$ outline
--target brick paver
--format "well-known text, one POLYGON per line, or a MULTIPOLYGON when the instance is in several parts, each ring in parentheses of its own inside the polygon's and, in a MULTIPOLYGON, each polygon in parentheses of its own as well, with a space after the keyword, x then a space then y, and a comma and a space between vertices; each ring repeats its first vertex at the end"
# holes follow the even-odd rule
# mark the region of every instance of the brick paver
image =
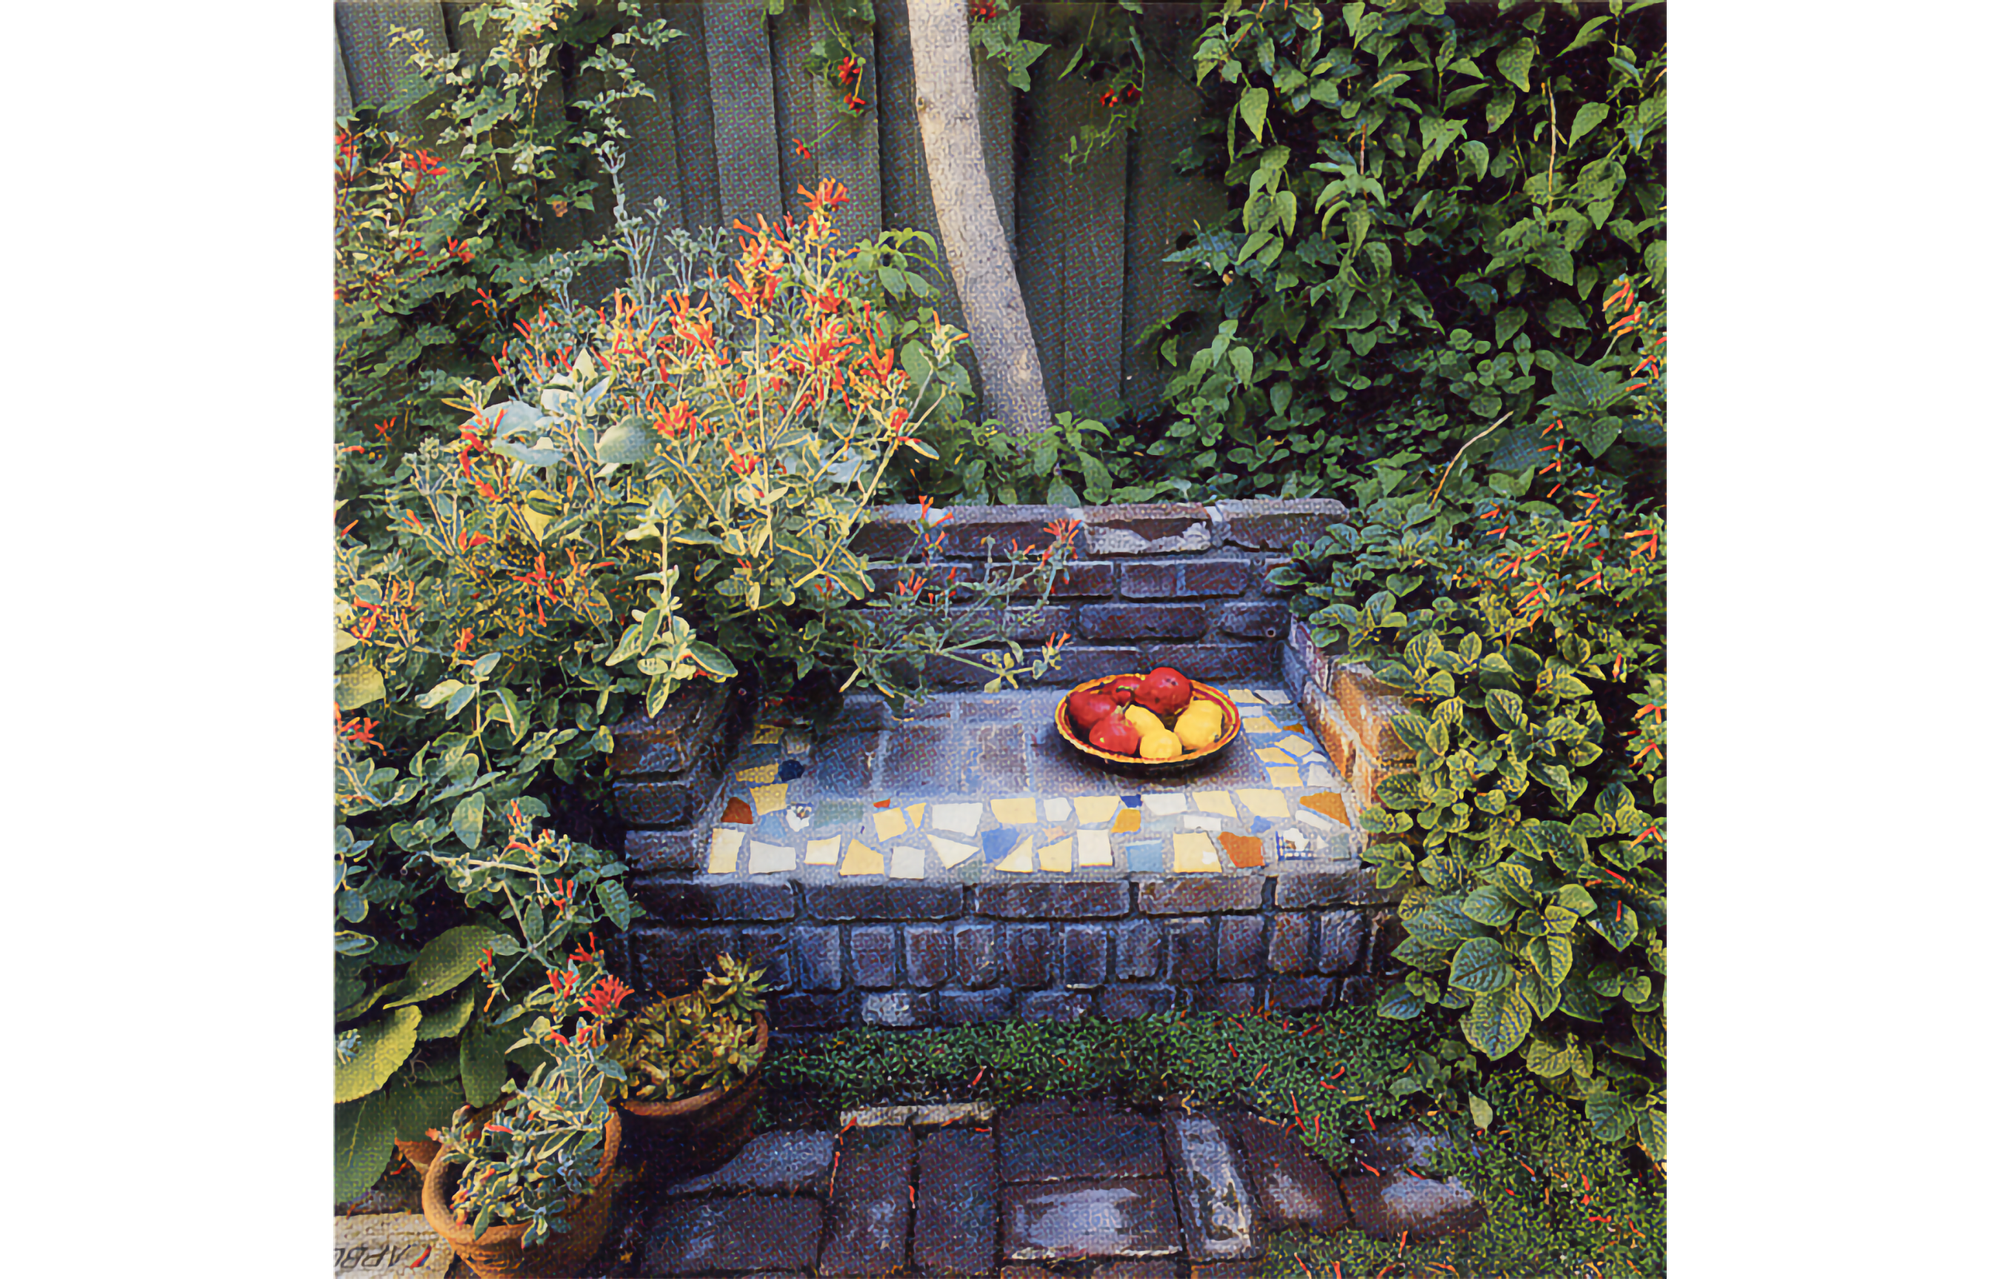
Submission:
POLYGON ((1327 1235, 1346 1227, 1350 1219, 1335 1178, 1299 1141, 1285 1133, 1278 1125, 1247 1115, 1237 1117, 1234 1128, 1245 1157, 1245 1163, 1269 1227, 1274 1230, 1302 1227, 1327 1235))
POLYGON ((1003 1127, 999 1135, 1001 1179, 1006 1183, 1163 1177, 1166 1171, 1158 1123, 1136 1116, 1102 1115, 1072 1115, 1063 1113, 1003 1127))
POLYGON ((906 1264, 912 1209, 911 1196, 914 1141, 909 1129, 899 1128, 854 1128, 843 1135, 828 1210, 827 1241, 818 1261, 821 1274, 885 1274, 906 1264))
POLYGON ((924 1135, 918 1148, 918 1173, 913 1245, 914 1261, 922 1270, 966 1274, 989 1272, 994 1264, 998 1223, 997 1172, 993 1133, 949 1127, 924 1135))
POLYGON ((821 1203, 812 1197, 748 1196, 739 1198, 680 1198, 667 1200, 657 1212, 644 1253, 641 1272, 647 1276, 697 1274, 722 1270, 741 1271, 799 1269, 813 1264, 824 1218, 821 1203))
POLYGON ((1189 1257, 1201 1262, 1239 1260, 1260 1256, 1263 1250, 1262 1227, 1254 1197, 1222 1124, 1205 1115, 1175 1115, 1165 1122, 1165 1141, 1189 1257))
POLYGON ((1011 1261, 1033 1261, 1083 1257, 1158 1256, 1177 1254, 1182 1250, 1172 1189, 1164 1179, 1081 1181, 1003 1186, 1000 1195, 1001 1257, 1011 1261))

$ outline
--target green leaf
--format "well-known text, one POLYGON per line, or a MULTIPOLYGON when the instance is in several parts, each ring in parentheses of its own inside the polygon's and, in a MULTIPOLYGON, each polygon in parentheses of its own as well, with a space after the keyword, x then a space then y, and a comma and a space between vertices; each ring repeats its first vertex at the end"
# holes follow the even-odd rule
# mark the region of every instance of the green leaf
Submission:
POLYGON ((365 664, 337 675, 335 692, 337 706, 344 711, 353 710, 386 697, 386 687, 381 673, 371 664, 365 664))
POLYGON ((1261 86, 1246 91, 1240 98, 1238 108, 1242 118, 1251 131, 1254 139, 1261 142, 1269 98, 1269 91, 1261 86))
POLYGON ((1399 981, 1382 992, 1376 1006, 1377 1014, 1389 1019, 1406 1020, 1422 1015, 1426 1006, 1423 1000, 1411 992, 1403 982, 1399 981))
POLYGON ((1462 945, 1454 956, 1449 979, 1451 986, 1475 992, 1490 992, 1512 987, 1515 976, 1508 954, 1498 940, 1486 937, 1475 937, 1462 945))
POLYGON ((617 880, 605 879, 595 885, 594 893, 608 917, 617 928, 623 930, 629 926, 633 913, 633 906, 624 887, 617 880))
POLYGON ((1666 1116, 1664 1110, 1656 1107, 1647 1107, 1637 1111, 1635 1136, 1651 1159, 1663 1163, 1667 1158, 1666 1116))
POLYGON ((1609 1090, 1585 1098, 1585 1112, 1595 1134, 1601 1141, 1614 1144, 1621 1141, 1639 1115, 1621 1093, 1609 1090))
POLYGON ((1526 956, 1537 973, 1552 987, 1559 986, 1570 970, 1573 958, 1572 943, 1568 937, 1558 934, 1546 934, 1539 937, 1530 938, 1525 949, 1526 956))
POLYGON ((431 709, 469 687, 456 679, 445 679, 417 699, 417 705, 424 709, 431 709))
POLYGON ((457 998, 442 1008, 426 1013, 417 1035, 419 1041, 453 1037, 461 1031, 470 1017, 479 987, 467 985, 463 988, 457 998))
POLYGON ((393 1114, 382 1094, 373 1092, 354 1101, 335 1105, 335 1203, 355 1199, 372 1187, 385 1170, 393 1152, 396 1129, 393 1114))
POLYGON ((494 931, 478 925, 463 925, 448 930, 424 946, 406 974, 412 989, 384 1007, 397 1007, 436 997, 455 988, 477 970, 483 949, 491 945, 494 931))
POLYGON ((1525 1054, 1525 1065, 1530 1072, 1542 1078, 1553 1078, 1568 1074, 1580 1061, 1573 1037, 1560 1047, 1552 1040, 1537 1036, 1528 1045, 1525 1054))
POLYGON ((456 805, 451 820, 452 831, 467 848, 478 848, 482 833, 485 801, 483 793, 476 793, 463 799, 456 805))
POLYGON ((407 1006, 398 1008, 359 1029, 357 1041, 345 1061, 336 1060, 335 1100, 337 1104, 361 1098, 378 1090, 413 1051, 422 1015, 417 1008, 407 1006))
POLYGON ((1504 347, 1526 322, 1527 314, 1524 309, 1517 307, 1509 307, 1499 312, 1495 318, 1495 345, 1504 347))
POLYGON ((1497 1059, 1513 1051, 1526 1037, 1533 1020, 1533 1010, 1519 991, 1511 986, 1506 989, 1475 995, 1471 1006, 1461 1022, 1461 1029, 1470 1044, 1491 1059, 1497 1059))
POLYGON ((1632 1016, 1632 1023, 1636 1036, 1646 1048, 1661 1058, 1666 1058, 1666 1041, 1665 1016, 1663 1012, 1637 1013, 1632 1016))
POLYGON ((712 676, 723 679, 736 677, 738 670, 732 660, 719 649, 703 641, 694 641, 689 644, 688 655, 700 669, 712 676))
POLYGON ((1493 927, 1504 927, 1514 918, 1517 907, 1498 886, 1485 884, 1470 891, 1464 899, 1461 908, 1468 917, 1493 927))
POLYGON ((642 416, 628 415, 599 437, 597 444, 597 461, 606 465, 633 463, 645 458, 652 452, 657 435, 642 416))
POLYGON ((1579 108, 1573 120, 1569 133, 1569 141, 1572 145, 1591 132, 1609 113, 1609 106, 1600 102, 1589 102, 1579 108))
POLYGON ((462 1088, 455 1074, 446 1081, 409 1085, 396 1080, 381 1095, 393 1118, 394 1134, 398 1140, 421 1140, 428 1129, 444 1127, 464 1100, 462 1088))
POLYGON ((475 1020, 465 1028, 459 1039, 461 1073, 467 1102, 475 1107, 487 1105, 498 1097, 506 1075, 505 1049, 515 1036, 504 1030, 494 1030, 475 1020))
POLYGON ((452 693, 446 704, 446 719, 454 717, 475 699, 478 691, 478 685, 463 685, 452 693))
POLYGON ((1601 935, 1616 949, 1622 951, 1637 937, 1640 926, 1636 911, 1628 907, 1621 910, 1615 905, 1608 911, 1601 909, 1587 920, 1590 927, 1601 935))
POLYGON ((1522 93, 1530 90, 1529 71, 1535 52, 1535 43, 1532 38, 1522 37, 1500 52, 1496 60, 1496 69, 1522 93))

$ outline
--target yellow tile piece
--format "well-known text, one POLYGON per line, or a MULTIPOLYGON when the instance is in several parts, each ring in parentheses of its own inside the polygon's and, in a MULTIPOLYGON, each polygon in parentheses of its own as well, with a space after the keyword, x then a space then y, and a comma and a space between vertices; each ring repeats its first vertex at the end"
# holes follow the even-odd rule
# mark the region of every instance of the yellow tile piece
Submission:
POLYGON ((855 840, 850 840, 846 857, 838 872, 843 876, 862 875, 882 875, 885 869, 884 860, 880 852, 855 840))
POLYGON ((940 864, 945 869, 954 868, 978 851, 977 846, 953 840, 932 833, 927 836, 937 853, 940 864))
POLYGON ((753 840, 749 844, 750 852, 747 871, 752 875, 792 871, 796 869, 796 850, 790 845, 775 845, 753 840))
POLYGON ((1039 851, 1039 864, 1041 870, 1066 872, 1071 869, 1073 840, 1066 838, 1043 848, 1039 851))
POLYGON ((1297 758, 1302 759, 1311 754, 1317 749, 1316 745, 1300 734, 1294 733, 1281 739, 1277 744, 1280 748, 1290 752, 1297 758))
POLYGON ((714 829, 708 865, 708 874, 730 874, 736 871, 739 851, 745 839, 745 831, 724 829, 714 829))
POLYGON ((1275 733, 1279 731, 1278 726, 1263 714, 1244 716, 1242 723, 1242 732, 1256 734, 1264 734, 1275 733))
POLYGON ((1263 747, 1257 749, 1256 753, 1260 761, 1266 764, 1283 766, 1295 763, 1295 758, 1286 752, 1275 747, 1263 747))
POLYGON ((752 745, 776 744, 782 742, 784 735, 784 729, 777 725, 761 725, 757 729, 751 740, 752 745))
POLYGON ((1254 816, 1278 820, 1283 820, 1289 816, 1289 811, 1281 794, 1277 790, 1254 788, 1238 788, 1235 795, 1254 816))
POLYGON ((807 841, 805 862, 809 865, 835 865, 838 859, 839 839, 835 837, 812 839, 807 841))
POLYGON ((786 796, 789 783, 777 783, 770 785, 759 786, 751 788, 751 796, 759 817, 784 810, 789 806, 786 796))
POLYGON ((774 783, 780 765, 776 762, 767 765, 740 770, 737 774, 738 781, 755 785, 774 783))
POLYGON ((1108 867, 1114 865, 1110 841, 1110 832, 1105 830, 1082 830, 1077 833, 1077 862, 1080 867, 1108 867))
POLYGON ((1073 799, 1073 805, 1079 824, 1094 825, 1111 821, 1122 803, 1117 796, 1094 796, 1073 799))
POLYGON ((1037 806, 1034 797, 1021 797, 1017 798, 997 799, 989 801, 996 820, 1005 825, 1024 825, 1034 823, 1037 819, 1037 806))
POLYGON ((875 832, 879 839, 886 840, 903 835, 909 828, 905 813, 901 808, 890 808, 876 811, 872 814, 875 832))
POLYGON ((1254 705, 1261 704, 1263 699, 1253 691, 1236 689, 1227 691, 1229 698, 1239 704, 1247 704, 1254 705))
POLYGON ((993 866, 995 870, 1022 873, 1030 872, 1036 868, 1032 848, 1032 841, 1023 840, 1014 851, 993 866))
POLYGON ((1304 785, 1297 766, 1287 767, 1266 766, 1272 786, 1295 788, 1304 785))
POLYGON ((920 828, 926 805, 922 801, 905 807, 909 828, 914 831, 920 828))
POLYGON ((1175 872, 1195 872, 1220 871, 1221 867, 1219 855, 1215 844, 1209 834, 1201 832, 1182 832, 1174 835, 1175 872))
POLYGON ((1110 829, 1110 833, 1134 833, 1140 830, 1142 822, 1140 810, 1136 808, 1126 807, 1119 812, 1110 829))
POLYGON ((1238 815, 1235 806, 1226 790, 1195 791, 1192 795, 1198 811, 1234 819, 1238 815))
POLYGON ((1343 798, 1338 793, 1327 791, 1303 796, 1299 801, 1302 807, 1317 811, 1343 824, 1350 824, 1343 798))

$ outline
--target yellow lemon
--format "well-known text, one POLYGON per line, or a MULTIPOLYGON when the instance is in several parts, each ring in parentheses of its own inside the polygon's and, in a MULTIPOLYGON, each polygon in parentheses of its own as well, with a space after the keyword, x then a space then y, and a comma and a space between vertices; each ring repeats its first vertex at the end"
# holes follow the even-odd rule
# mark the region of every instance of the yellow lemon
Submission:
POLYGON ((1166 731, 1164 723, 1152 712, 1136 705, 1126 707, 1124 712, 1126 720, 1140 731, 1142 739, 1149 733, 1166 731))
POLYGON ((1162 727, 1143 734, 1138 753, 1142 759, 1157 760, 1176 758, 1183 753, 1181 739, 1172 731, 1162 727))
MULTIPOLYGON (((1187 751, 1196 751, 1209 746, 1219 738, 1222 728, 1222 720, 1219 710, 1208 713, 1199 713, 1192 708, 1178 718, 1174 731, 1187 751)), ((1210 706, 1214 703, 1199 703, 1210 706)))

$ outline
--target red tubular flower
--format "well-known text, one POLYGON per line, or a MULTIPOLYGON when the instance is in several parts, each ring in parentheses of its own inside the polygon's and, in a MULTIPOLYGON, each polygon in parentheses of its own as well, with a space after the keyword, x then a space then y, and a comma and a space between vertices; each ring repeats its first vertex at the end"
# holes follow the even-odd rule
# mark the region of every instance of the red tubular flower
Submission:
POLYGON ((1125 101, 1130 102, 1135 102, 1141 97, 1141 92, 1137 84, 1127 85, 1123 95, 1125 101))
POLYGON ((844 85, 856 82, 859 78, 860 70, 859 64, 851 57, 843 57, 838 69, 838 82, 844 85))
POLYGON ((602 1019, 615 1010, 632 991, 615 977, 607 976, 594 986, 584 1000, 583 1009, 592 1016, 602 1019))
POLYGON ((1103 107, 1110 107, 1115 106, 1117 99, 1117 90, 1106 90, 1100 97, 1100 102, 1103 107))
POLYGON ((976 21, 991 21, 995 15, 995 10, 991 0, 971 0, 969 7, 969 16, 976 21))

